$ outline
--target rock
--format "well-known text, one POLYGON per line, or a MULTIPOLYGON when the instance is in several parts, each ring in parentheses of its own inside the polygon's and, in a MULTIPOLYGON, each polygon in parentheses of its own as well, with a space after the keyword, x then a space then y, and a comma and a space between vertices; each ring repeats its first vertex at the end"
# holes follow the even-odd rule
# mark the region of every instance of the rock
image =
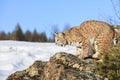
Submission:
POLYGON ((30 67, 26 69, 26 71, 30 77, 34 77, 37 76, 38 77, 39 75, 39 78, 41 74, 42 76, 43 71, 44 73, 43 69, 46 64, 46 62, 39 61, 35 61, 30 67))
POLYGON ((57 53, 53 56, 52 56, 48 62, 36 61, 28 68, 22 71, 18 71, 10 75, 7 79, 8 80, 103 80, 105 79, 101 76, 96 74, 95 71, 93 63, 93 61, 89 59, 90 60, 81 60, 77 57, 71 54, 69 54, 62 52, 58 52, 60 53, 57 53))

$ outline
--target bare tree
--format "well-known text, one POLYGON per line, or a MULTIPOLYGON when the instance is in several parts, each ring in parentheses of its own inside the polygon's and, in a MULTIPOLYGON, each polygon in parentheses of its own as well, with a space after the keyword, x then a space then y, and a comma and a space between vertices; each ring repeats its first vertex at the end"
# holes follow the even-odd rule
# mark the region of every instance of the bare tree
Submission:
POLYGON ((115 0, 114 1, 113 3, 113 0, 110 0, 112 4, 116 17, 120 20, 120 0, 118 0, 118 2, 115 0), (115 3, 116 2, 119 4, 115 5, 115 3))
POLYGON ((120 0, 109 0, 111 3, 113 9, 113 13, 114 11, 115 16, 108 15, 102 14, 104 15, 100 14, 100 19, 101 19, 106 22, 110 23, 112 25, 119 25, 120 23, 120 0))

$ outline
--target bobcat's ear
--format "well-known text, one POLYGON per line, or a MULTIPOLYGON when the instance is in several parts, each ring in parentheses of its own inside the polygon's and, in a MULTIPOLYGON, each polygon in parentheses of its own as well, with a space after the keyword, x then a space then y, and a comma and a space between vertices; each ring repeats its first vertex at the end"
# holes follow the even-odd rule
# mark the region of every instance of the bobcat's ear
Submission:
POLYGON ((63 34, 62 32, 63 36, 65 35, 64 31, 63 34))
POLYGON ((60 35, 58 36, 62 37, 66 34, 62 32, 58 34, 60 35))
POLYGON ((54 35, 55 36, 59 33, 57 32, 55 32, 54 35))

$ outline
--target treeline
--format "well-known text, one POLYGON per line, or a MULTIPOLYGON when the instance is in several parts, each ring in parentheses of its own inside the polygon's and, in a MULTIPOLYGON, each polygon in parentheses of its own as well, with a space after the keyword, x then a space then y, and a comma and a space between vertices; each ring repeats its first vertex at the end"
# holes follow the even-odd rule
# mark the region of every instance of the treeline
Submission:
MULTIPOLYGON (((38 33, 36 29, 35 28, 33 32, 32 32, 28 30, 25 32, 23 32, 20 25, 18 23, 15 27, 15 30, 14 28, 13 32, 6 33, 2 31, 1 33, 0 31, 0 40, 13 40, 22 41, 37 42, 53 42, 54 40, 54 35, 53 37, 54 32, 59 32, 58 26, 54 25, 53 27, 52 25, 52 30, 50 30, 51 34, 51 36, 52 37, 48 38, 46 33, 44 32, 38 33)), ((71 27, 70 26, 69 24, 66 24, 63 29, 62 31, 67 30, 71 27)))
POLYGON ((24 34, 19 24, 17 24, 14 31, 10 33, 9 31, 9 33, 1 32, 0 33, 0 40, 12 40, 23 41, 36 42, 52 42, 55 40, 52 38, 47 38, 46 33, 44 32, 38 33, 36 29, 32 32, 28 30, 27 30, 24 34))

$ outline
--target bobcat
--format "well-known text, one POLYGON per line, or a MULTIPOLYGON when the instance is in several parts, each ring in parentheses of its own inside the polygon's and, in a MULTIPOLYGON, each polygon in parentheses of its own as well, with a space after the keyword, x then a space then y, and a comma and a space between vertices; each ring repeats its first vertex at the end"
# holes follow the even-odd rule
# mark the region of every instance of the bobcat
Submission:
POLYGON ((108 49, 111 43, 117 44, 116 43, 116 36, 115 38, 116 34, 116 33, 113 27, 107 23, 106 22, 91 20, 89 20, 84 22, 79 26, 75 26, 73 27, 69 30, 67 30, 63 32, 59 32, 59 33, 57 32, 53 35, 55 35, 55 43, 58 45, 63 46, 68 45, 72 45, 77 47, 76 54, 76 55, 80 55, 79 57, 83 59, 84 58, 89 57, 98 58, 98 54, 99 55, 101 51, 104 51, 108 49))

